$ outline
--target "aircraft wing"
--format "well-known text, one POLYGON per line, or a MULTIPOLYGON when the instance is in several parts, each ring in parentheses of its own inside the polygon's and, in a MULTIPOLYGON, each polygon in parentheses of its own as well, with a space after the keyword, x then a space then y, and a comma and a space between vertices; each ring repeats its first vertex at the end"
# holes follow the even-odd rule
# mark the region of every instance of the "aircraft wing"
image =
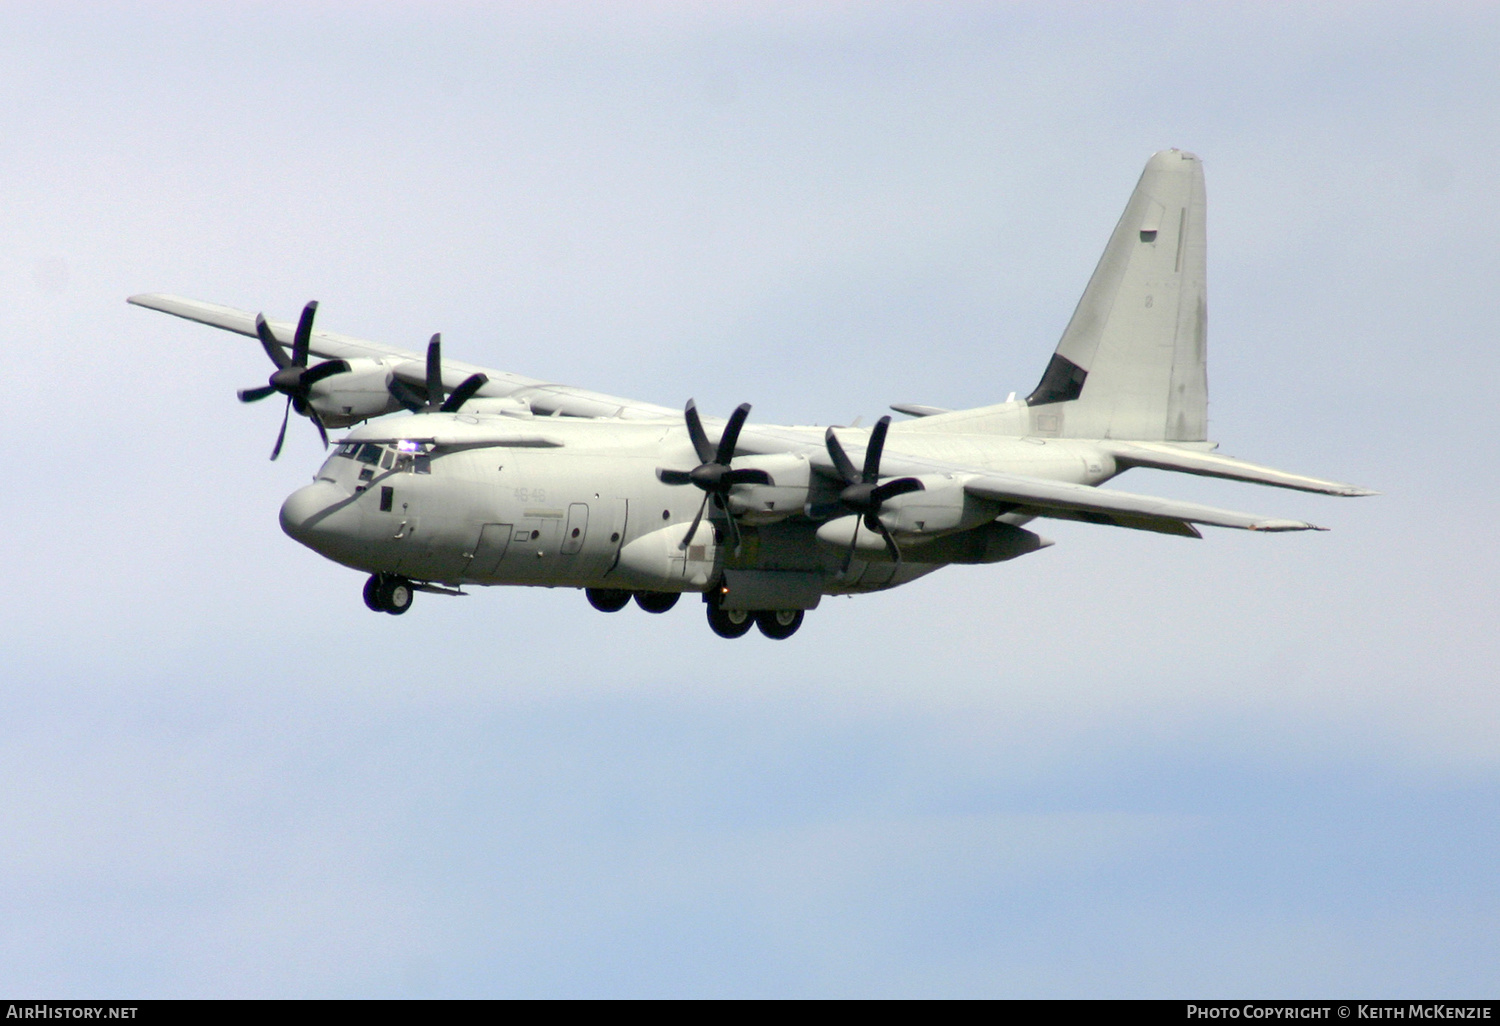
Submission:
MULTIPOLYGON (((632 419, 681 419, 679 410, 499 371, 445 358, 443 362, 444 385, 452 390, 472 373, 483 373, 490 379, 476 395, 492 398, 507 397, 525 402, 535 414, 632 419)), ((396 376, 411 385, 425 386, 425 356, 415 352, 314 328, 310 344, 311 353, 323 359, 372 359, 388 365, 396 376)), ((255 314, 233 308, 166 294, 143 294, 130 297, 127 302, 256 339, 255 314)), ((296 324, 267 321, 276 338, 290 348, 296 324)))
MULTIPOLYGON (((894 436, 881 464, 882 477, 942 475, 961 481, 969 494, 1001 504, 1006 511, 1033 517, 1075 520, 1190 537, 1201 537, 1193 524, 1267 532, 1327 530, 1309 523, 1233 511, 1179 500, 1155 497, 1024 475, 1006 473, 898 453, 899 438, 894 436)), ((740 444, 758 452, 801 451, 821 474, 837 482, 839 475, 825 449, 787 431, 760 429, 742 434, 740 444)), ((848 453, 858 466, 861 458, 860 450, 851 446, 848 453)))
POLYGON ((1011 506, 1012 511, 1034 516, 1076 520, 1193 537, 1200 537, 1193 524, 1269 532, 1315 530, 1326 530, 1306 522, 1272 518, 1181 501, 1017 475, 989 474, 968 479, 963 486, 969 494, 1011 506))

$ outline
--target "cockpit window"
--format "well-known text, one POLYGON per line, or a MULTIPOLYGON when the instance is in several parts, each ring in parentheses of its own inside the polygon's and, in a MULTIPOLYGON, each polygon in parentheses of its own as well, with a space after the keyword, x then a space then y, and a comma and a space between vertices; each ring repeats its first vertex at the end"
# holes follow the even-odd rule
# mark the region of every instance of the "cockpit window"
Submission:
POLYGON ((368 464, 375 464, 379 462, 381 454, 381 449, 379 446, 369 443, 361 445, 356 455, 357 461, 368 464))
POLYGON ((356 451, 359 447, 359 443, 354 443, 346 442, 340 444, 335 450, 333 455, 339 457, 353 458, 356 451))

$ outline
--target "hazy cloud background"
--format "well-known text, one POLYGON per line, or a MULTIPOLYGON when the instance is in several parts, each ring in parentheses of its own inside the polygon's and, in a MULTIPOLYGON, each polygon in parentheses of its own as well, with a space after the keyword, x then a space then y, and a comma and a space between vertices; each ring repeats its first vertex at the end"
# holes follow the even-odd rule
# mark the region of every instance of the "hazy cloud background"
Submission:
POLYGON ((1494 995, 1500 898, 1495 516, 1500 14, 1490 5, 689 4, 10 4, 0 12, 0 240, 8 400, 0 819, 0 990, 16 995, 1494 995), (1209 176, 1212 433, 1226 453, 1382 489, 1381 498, 1341 500, 1135 472, 1120 485, 1329 524, 1329 534, 1263 537, 1214 530, 1201 543, 1074 524, 1048 525, 1057 547, 1002 567, 953 569, 887 595, 825 603, 791 643, 717 640, 689 601, 664 616, 595 614, 574 591, 491 590, 457 602, 424 595, 406 618, 374 617, 359 602, 360 579, 281 536, 275 510, 322 459, 312 429, 294 423, 281 461, 267 463, 278 411, 233 400, 270 370, 250 341, 124 305, 136 291, 171 291, 289 318, 311 297, 326 328, 418 348, 434 330, 465 360, 674 405, 691 396, 713 411, 751 400, 761 421, 844 422, 900 401, 977 406, 1033 386, 1149 153, 1173 145, 1200 153, 1209 176))

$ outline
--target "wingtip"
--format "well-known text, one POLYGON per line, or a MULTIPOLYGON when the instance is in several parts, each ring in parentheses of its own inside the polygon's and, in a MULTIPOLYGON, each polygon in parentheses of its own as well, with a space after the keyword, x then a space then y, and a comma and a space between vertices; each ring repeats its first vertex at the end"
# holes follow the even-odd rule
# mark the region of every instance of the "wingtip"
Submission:
POLYGON ((1287 520, 1266 520, 1250 525, 1248 530, 1271 533, 1302 531, 1328 531, 1328 528, 1306 522, 1287 520))

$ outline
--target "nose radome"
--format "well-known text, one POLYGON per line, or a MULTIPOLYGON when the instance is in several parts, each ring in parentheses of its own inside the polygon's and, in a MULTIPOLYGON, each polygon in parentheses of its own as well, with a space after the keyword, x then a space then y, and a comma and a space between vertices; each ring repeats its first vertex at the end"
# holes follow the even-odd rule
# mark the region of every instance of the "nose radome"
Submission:
POLYGON ((319 481, 293 492, 284 502, 280 511, 280 521, 283 531, 292 538, 308 545, 319 523, 332 512, 332 508, 347 500, 348 496, 344 491, 327 482, 319 481))

